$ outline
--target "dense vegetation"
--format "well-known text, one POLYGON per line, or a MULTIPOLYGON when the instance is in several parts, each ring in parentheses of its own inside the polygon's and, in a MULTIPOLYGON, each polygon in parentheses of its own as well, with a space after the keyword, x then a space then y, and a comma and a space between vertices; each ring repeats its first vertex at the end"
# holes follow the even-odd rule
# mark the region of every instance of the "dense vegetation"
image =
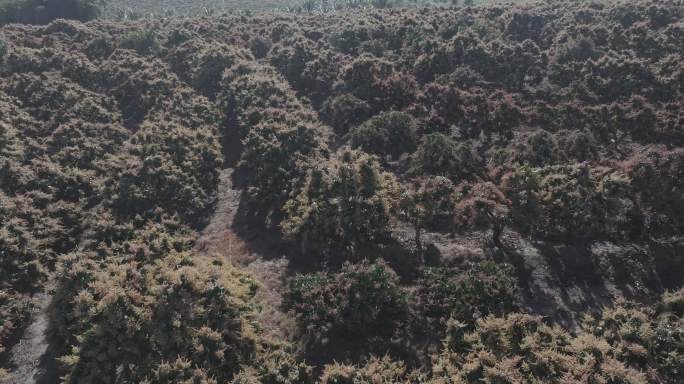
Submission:
POLYGON ((266 11, 275 10, 284 12, 305 13, 326 13, 354 9, 373 9, 406 8, 458 5, 471 5, 492 2, 491 0, 219 0, 108 0, 103 10, 106 17, 124 20, 147 18, 177 16, 200 16, 228 14, 251 14, 255 11, 266 11))
POLYGON ((100 7, 104 4, 104 0, 3 0, 0 4, 0 25, 11 23, 46 24, 51 21, 59 18, 72 19, 84 21, 90 20, 100 15, 101 11, 100 7))
POLYGON ((637 1, 633 2, 561 2, 438 9, 364 9, 296 14, 289 12, 80 23, 53 18, 91 19, 99 8, 81 16, 54 14, 42 2, 3 2, 3 20, 47 25, 10 24, 0 29, 0 375, 12 346, 30 314, 32 294, 45 289, 51 294, 49 339, 65 383, 424 383, 528 382, 679 383, 684 375, 684 279, 684 238, 684 2, 637 1), (639 297, 640 282, 626 281, 634 301, 612 298, 586 310, 585 319, 572 330, 542 317, 526 295, 531 279, 521 259, 521 244, 553 250, 554 262, 571 275, 608 270, 615 276, 623 271, 596 258, 577 272, 566 247, 615 247, 639 267, 658 265, 670 274, 649 277, 654 289, 639 297), (225 255, 204 252, 196 243, 215 209, 221 169, 234 168, 233 182, 242 192, 239 217, 258 238, 277 237, 287 258, 297 265, 283 290, 282 310, 292 319, 283 339, 274 339, 257 320, 261 282, 225 255), (435 246, 433 239, 444 239, 472 251, 453 258, 435 246))

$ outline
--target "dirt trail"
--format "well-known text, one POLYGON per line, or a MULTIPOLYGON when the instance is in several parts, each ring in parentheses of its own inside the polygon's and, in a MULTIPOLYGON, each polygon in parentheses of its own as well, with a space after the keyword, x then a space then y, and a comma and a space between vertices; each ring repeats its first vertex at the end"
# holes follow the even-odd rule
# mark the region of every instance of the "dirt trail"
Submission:
POLYGON ((243 228, 238 228, 236 221, 242 195, 241 191, 233 188, 232 177, 233 169, 226 169, 221 171, 216 208, 208 224, 202 232, 197 243, 197 248, 207 254, 219 254, 235 265, 250 273, 259 285, 255 299, 257 304, 257 320, 262 327, 265 335, 279 339, 288 338, 284 330, 290 328, 286 326, 288 320, 281 310, 282 295, 288 274, 289 262, 283 255, 265 255, 260 252, 268 247, 262 247, 267 240, 254 240, 257 244, 250 244, 250 238, 255 236, 243 228))
POLYGON ((50 361, 48 354, 48 343, 46 337, 46 332, 48 325, 48 318, 47 309, 51 298, 46 293, 40 293, 34 296, 36 308, 31 318, 31 322, 24 332, 19 342, 11 349, 10 368, 9 375, 3 379, 0 379, 0 384, 49 384, 58 382, 57 375, 50 361))

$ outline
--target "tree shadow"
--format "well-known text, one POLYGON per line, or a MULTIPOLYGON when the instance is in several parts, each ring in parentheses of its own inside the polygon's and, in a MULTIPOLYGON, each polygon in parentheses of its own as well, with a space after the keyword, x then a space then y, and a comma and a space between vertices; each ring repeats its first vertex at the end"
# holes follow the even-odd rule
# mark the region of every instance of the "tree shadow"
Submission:
POLYGON ((519 286, 522 309, 548 317, 552 321, 572 330, 577 330, 585 313, 599 313, 602 308, 611 306, 618 297, 646 304, 654 303, 664 290, 679 287, 683 284, 684 247, 681 243, 650 245, 618 244, 606 242, 580 242, 568 244, 519 239, 504 243, 500 249, 491 252, 509 261, 514 267, 519 286))

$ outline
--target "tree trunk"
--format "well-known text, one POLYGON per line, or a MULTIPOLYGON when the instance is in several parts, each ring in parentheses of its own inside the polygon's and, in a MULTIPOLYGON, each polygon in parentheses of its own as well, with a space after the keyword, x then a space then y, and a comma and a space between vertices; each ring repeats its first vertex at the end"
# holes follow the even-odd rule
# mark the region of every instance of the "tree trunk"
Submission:
POLYGON ((416 224, 414 224, 415 237, 415 241, 417 253, 422 263, 423 259, 423 253, 421 237, 421 229, 420 225, 416 224))
POLYGON ((495 245, 500 247, 501 243, 500 239, 503 231, 503 225, 496 223, 492 226, 493 230, 493 236, 492 240, 495 245))

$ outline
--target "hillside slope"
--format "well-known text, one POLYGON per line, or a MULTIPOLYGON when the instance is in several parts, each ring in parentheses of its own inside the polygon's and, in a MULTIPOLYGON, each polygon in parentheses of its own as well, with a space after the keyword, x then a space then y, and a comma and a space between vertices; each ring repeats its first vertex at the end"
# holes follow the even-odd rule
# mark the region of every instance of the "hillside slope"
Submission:
POLYGON ((341 383, 574 382, 679 383, 684 371, 684 95, 684 4, 677 2, 550 3, 418 10, 369 10, 321 14, 257 13, 250 15, 82 23, 58 20, 44 26, 7 25, 0 30, 0 224, 0 365, 12 375, 28 368, 13 366, 24 345, 18 336, 46 323, 49 351, 64 383, 171 382, 216 383, 341 383), (46 290, 53 299, 32 324, 27 300, 46 290))

